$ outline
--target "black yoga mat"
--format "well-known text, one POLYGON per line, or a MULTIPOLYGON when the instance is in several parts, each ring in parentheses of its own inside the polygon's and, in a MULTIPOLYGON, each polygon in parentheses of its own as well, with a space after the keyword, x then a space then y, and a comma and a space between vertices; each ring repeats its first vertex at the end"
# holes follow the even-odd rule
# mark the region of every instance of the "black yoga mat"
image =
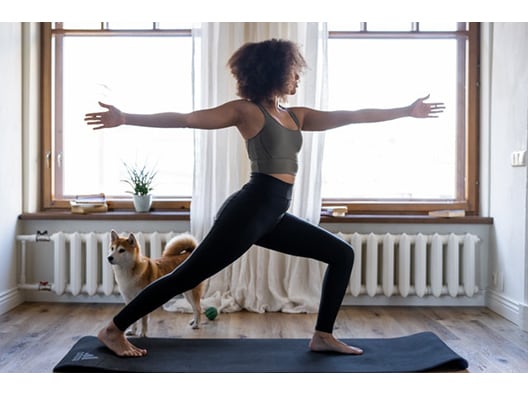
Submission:
POLYGON ((95 337, 87 336, 80 339, 54 368, 53 372, 142 372, 159 373, 164 372, 187 373, 297 373, 301 372, 324 373, 352 372, 373 373, 444 371, 459 371, 468 368, 468 362, 458 355, 433 333, 423 332, 396 338, 375 338, 347 339, 343 341, 363 349, 364 353, 359 356, 309 352, 307 339, 189 339, 167 338, 139 338, 131 340, 135 345, 148 349, 148 355, 138 358, 122 358, 116 356, 95 337))

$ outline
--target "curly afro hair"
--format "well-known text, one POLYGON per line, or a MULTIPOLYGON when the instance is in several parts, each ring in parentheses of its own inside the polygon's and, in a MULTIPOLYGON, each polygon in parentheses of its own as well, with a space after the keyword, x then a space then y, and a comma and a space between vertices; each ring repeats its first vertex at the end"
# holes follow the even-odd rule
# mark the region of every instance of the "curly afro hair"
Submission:
POLYGON ((299 73, 306 67, 306 62, 301 53, 297 44, 291 41, 278 39, 272 39, 255 43, 246 43, 235 52, 228 61, 228 65, 238 84, 238 95, 242 98, 257 102, 269 99, 276 95, 283 97, 288 94, 288 84, 292 71, 299 73))

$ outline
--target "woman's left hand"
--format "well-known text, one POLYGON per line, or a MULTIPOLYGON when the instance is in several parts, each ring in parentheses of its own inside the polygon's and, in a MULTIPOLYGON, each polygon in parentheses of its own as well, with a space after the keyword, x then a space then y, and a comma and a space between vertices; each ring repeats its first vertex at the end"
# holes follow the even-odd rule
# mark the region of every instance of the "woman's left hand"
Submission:
POLYGON ((440 102, 432 103, 425 103, 424 101, 428 99, 430 95, 428 95, 425 97, 417 99, 414 103, 409 106, 410 111, 409 116, 419 118, 437 118, 439 114, 443 112, 445 108, 445 104, 440 102))

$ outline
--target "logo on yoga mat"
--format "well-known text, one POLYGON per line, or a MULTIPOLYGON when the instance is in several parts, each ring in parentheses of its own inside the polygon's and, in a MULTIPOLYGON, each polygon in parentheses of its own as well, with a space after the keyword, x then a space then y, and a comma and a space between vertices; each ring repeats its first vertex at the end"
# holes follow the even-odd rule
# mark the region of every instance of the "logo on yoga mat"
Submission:
POLYGON ((72 357, 72 361, 76 361, 91 360, 99 359, 98 357, 88 352, 77 352, 73 358, 72 357))

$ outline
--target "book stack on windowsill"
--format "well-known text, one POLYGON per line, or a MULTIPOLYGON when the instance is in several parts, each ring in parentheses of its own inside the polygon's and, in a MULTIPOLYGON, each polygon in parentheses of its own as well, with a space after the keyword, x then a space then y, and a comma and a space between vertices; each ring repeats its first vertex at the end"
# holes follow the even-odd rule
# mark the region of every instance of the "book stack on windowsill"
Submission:
POLYGON ((344 217, 347 213, 347 207, 345 206, 323 206, 321 212, 322 215, 325 216, 340 217, 344 217))
POLYGON ((88 195, 78 195, 75 199, 70 201, 71 213, 84 214, 91 213, 108 212, 108 207, 105 195, 102 193, 98 194, 88 195))
POLYGON ((434 211, 430 211, 429 210, 428 215, 432 217, 443 218, 464 217, 465 215, 465 210, 436 210, 434 211))

